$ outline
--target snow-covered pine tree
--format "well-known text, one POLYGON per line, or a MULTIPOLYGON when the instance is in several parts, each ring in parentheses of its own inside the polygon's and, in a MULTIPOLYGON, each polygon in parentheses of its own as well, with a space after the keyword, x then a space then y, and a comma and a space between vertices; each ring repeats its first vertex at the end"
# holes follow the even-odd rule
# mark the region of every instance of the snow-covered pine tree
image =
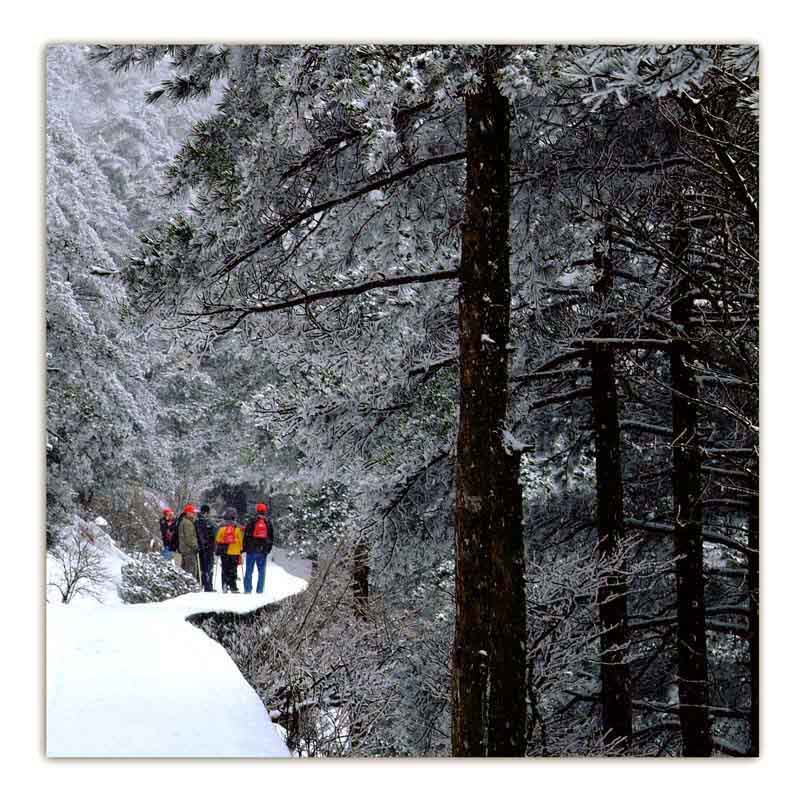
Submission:
MULTIPOLYGON (((511 104, 510 387, 506 443, 521 456, 529 585, 538 582, 528 604, 527 752, 610 752, 600 707, 633 708, 630 753, 681 752, 674 725, 691 703, 673 701, 670 684, 677 653, 673 607, 678 593, 673 558, 671 377, 667 352, 674 342, 692 347, 691 371, 702 387, 696 398, 709 491, 704 507, 704 575, 709 662, 716 677, 709 713, 717 748, 757 741, 740 723, 757 718, 757 513, 731 504, 724 492, 757 487, 757 217, 752 214, 757 193, 754 48, 669 46, 510 48, 495 80, 511 104), (597 436, 590 429, 591 357, 605 347, 614 352, 619 409, 624 534, 606 558, 594 559, 600 521, 592 504, 597 436), (625 636, 612 644, 602 607, 610 576, 628 576, 625 636), (690 335, 674 330, 668 309, 688 267, 696 284, 690 335), (600 665, 612 646, 631 675, 630 693, 615 707, 600 665), (689 262, 669 257, 678 204, 691 211, 689 262), (613 287, 597 302, 598 261, 612 272, 613 287), (736 574, 748 576, 747 598, 735 590, 736 574), (571 564, 584 581, 564 582, 571 564), (750 654, 737 643, 749 636, 750 654)), ((163 312, 183 357, 217 384, 186 388, 186 424, 173 430, 185 451, 184 472, 208 470, 205 453, 221 443, 239 474, 280 450, 284 476, 311 486, 341 481, 356 505, 351 541, 369 545, 369 591, 397 610, 412 603, 431 628, 431 653, 448 649, 447 627, 434 624, 454 611, 445 589, 456 573, 451 544, 456 431, 459 425, 457 295, 464 193, 465 90, 480 88, 479 48, 365 46, 113 48, 102 53, 119 67, 171 59, 173 74, 157 91, 179 99, 206 94, 220 76, 228 81, 218 111, 198 125, 170 170, 171 194, 191 201, 147 233, 125 276, 137 308, 163 312)))

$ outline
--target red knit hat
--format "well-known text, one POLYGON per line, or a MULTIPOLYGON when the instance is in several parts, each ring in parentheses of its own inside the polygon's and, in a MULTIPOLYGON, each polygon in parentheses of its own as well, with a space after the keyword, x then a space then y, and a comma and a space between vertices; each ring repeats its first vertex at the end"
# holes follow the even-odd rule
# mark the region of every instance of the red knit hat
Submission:
POLYGON ((267 511, 267 506, 263 503, 258 503, 255 507, 256 513, 266 513, 267 511))
POLYGON ((183 513, 196 513, 197 509, 192 505, 191 504, 187 504, 183 509, 183 513))

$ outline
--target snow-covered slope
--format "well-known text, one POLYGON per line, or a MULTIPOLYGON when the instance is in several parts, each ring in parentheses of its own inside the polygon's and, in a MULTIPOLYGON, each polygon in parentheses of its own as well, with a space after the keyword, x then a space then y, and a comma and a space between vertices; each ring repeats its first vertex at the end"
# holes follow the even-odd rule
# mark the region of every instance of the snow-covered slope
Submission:
MULTIPOLYGON (((272 562, 268 567, 266 592, 262 595, 192 593, 159 603, 123 605, 110 586, 100 601, 85 597, 67 605, 48 601, 46 626, 47 724, 47 752, 49 756, 187 757, 210 756, 250 757, 289 756, 288 751, 259 699, 223 648, 186 620, 192 614, 213 610, 245 612, 303 590, 308 584, 272 562)), ((115 548, 107 550, 109 571, 122 559, 125 555, 115 548)))
MULTIPOLYGON (((92 586, 92 596, 81 591, 70 601, 70 605, 85 605, 94 606, 99 602, 105 605, 114 605, 122 603, 117 592, 121 581, 121 568, 131 558, 117 547, 109 533, 108 523, 100 516, 93 521, 84 520, 76 515, 71 524, 61 530, 62 538, 67 540, 74 535, 90 536, 90 544, 100 557, 100 563, 107 576, 107 580, 92 586)), ((63 569, 52 553, 48 552, 46 560, 46 597, 48 603, 61 603, 61 595, 56 585, 64 585, 63 569)))

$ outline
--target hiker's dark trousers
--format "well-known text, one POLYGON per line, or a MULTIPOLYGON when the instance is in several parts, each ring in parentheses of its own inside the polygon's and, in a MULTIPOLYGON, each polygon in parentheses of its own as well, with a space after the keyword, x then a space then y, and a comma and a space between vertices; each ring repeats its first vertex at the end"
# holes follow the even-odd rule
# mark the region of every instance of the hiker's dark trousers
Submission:
POLYGON ((199 554, 200 558, 201 580, 204 591, 213 591, 214 552, 213 548, 201 548, 199 554))
POLYGON ((222 579, 223 589, 228 589, 232 591, 238 591, 237 582, 237 573, 238 555, 221 555, 222 571, 222 579))

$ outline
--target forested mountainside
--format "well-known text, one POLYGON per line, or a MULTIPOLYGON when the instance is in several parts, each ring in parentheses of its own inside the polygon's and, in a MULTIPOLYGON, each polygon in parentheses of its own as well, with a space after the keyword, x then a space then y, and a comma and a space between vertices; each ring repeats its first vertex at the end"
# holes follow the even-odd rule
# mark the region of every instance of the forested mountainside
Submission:
POLYGON ((753 46, 403 46, 357 45, 51 47, 48 59, 48 539, 54 546, 69 515, 104 513, 134 550, 155 530, 154 497, 222 502, 272 492, 282 544, 318 563, 310 589, 283 604, 284 624, 245 637, 270 675, 261 691, 292 708, 334 709, 347 720, 348 748, 318 725, 314 753, 361 755, 754 755, 758 754, 759 370, 758 49, 753 46))

